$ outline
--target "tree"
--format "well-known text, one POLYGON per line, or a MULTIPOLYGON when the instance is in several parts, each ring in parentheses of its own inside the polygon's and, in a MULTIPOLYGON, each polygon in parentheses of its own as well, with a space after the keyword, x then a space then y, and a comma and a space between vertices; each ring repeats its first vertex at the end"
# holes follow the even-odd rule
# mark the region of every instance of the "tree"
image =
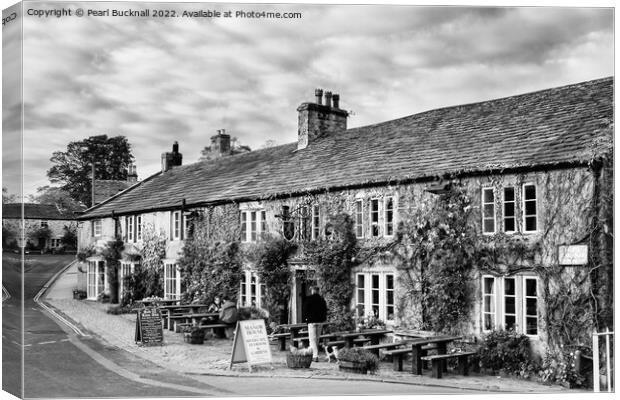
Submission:
POLYGON ((68 193, 72 199, 88 206, 92 206, 91 191, 91 166, 95 163, 95 179, 106 180, 125 180, 127 176, 127 168, 134 158, 131 152, 131 146, 124 136, 109 137, 105 135, 97 135, 80 141, 70 142, 67 146, 66 151, 55 151, 50 160, 54 164, 47 172, 48 177, 52 183, 57 183, 61 184, 60 188, 68 193))
POLYGON ((70 194, 62 189, 57 187, 45 186, 37 188, 37 195, 30 195, 30 200, 35 203, 42 204, 55 204, 59 210, 73 212, 83 210, 83 205, 75 200, 71 198, 70 194))
POLYGON ((8 190, 6 187, 2 187, 2 202, 3 204, 14 203, 17 201, 17 195, 13 194, 9 194, 8 190))

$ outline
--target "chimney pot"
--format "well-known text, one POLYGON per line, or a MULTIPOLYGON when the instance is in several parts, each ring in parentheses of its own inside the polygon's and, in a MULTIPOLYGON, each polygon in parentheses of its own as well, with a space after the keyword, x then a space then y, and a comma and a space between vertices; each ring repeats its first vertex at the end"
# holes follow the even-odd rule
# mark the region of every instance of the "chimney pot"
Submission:
POLYGON ((339 108, 339 104, 340 96, 339 94, 333 94, 332 98, 333 100, 333 107, 335 108, 339 108))
POLYGON ((326 91, 325 94, 325 104, 327 107, 331 107, 332 105, 332 94, 330 91, 326 91))
POLYGON ((322 105, 322 102, 323 90, 319 88, 317 88, 316 90, 315 88, 316 103, 320 105, 322 105))
POLYGON ((178 141, 175 141, 173 144, 172 148, 172 152, 174 153, 178 153, 179 149, 179 146, 178 141))

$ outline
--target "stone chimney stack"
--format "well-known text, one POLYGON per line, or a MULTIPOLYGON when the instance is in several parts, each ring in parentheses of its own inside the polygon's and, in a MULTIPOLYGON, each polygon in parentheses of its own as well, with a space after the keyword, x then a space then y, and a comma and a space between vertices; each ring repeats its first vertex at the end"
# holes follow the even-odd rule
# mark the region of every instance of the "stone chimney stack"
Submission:
POLYGON ((132 184, 137 182, 137 169, 135 165, 133 164, 129 164, 127 170, 127 182, 132 184))
POLYGON ((298 150, 304 149, 321 137, 341 132, 347 130, 347 122, 348 112, 339 108, 339 104, 340 96, 329 91, 325 91, 325 105, 322 100, 323 94, 323 89, 315 89, 316 103, 303 103, 297 108, 298 114, 298 150))
POLYGON ((231 136, 225 133, 225 129, 217 130, 217 135, 211 136, 211 143, 210 150, 214 157, 217 158, 229 155, 231 154, 231 136))
POLYGON ((177 141, 174 141, 172 148, 172 152, 162 153, 161 158, 162 173, 167 171, 175 166, 182 166, 182 155, 179 151, 179 146, 177 141))

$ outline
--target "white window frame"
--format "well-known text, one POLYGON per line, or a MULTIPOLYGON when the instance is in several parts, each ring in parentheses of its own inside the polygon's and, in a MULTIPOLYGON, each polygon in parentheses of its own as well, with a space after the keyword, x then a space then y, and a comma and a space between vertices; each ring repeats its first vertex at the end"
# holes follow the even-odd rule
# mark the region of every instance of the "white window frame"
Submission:
POLYGON ((40 223, 40 227, 49 227, 49 221, 47 220, 41 220, 40 223))
POLYGON ((524 183, 522 186, 522 200, 521 204, 522 208, 522 215, 523 233, 537 233, 539 230, 538 205, 538 201, 539 197, 538 192, 537 185, 533 183, 524 183), (527 230, 526 219, 533 215, 526 215, 526 202, 530 202, 534 201, 535 205, 535 212, 534 216, 536 220, 536 230, 527 230), (534 186, 535 199, 533 200, 529 199, 528 201, 526 198, 526 186, 534 186))
POLYGON ((143 229, 142 220, 142 216, 140 215, 136 215, 135 218, 135 223, 134 223, 136 231, 135 238, 137 242, 142 241, 142 233, 143 229))
POLYGON ((382 237, 380 215, 381 217, 381 205, 380 207, 381 202, 379 198, 371 198, 369 208, 370 237, 382 237), (376 202, 376 211, 373 211, 374 202, 376 202), (373 221, 373 214, 376 214, 376 222, 373 221), (376 236, 373 230, 376 226, 376 236))
POLYGON ((246 270, 242 272, 242 278, 240 284, 240 290, 239 294, 238 305, 242 307, 248 307, 252 306, 252 299, 254 298, 256 302, 255 306, 261 308, 263 305, 263 299, 266 292, 265 285, 261 281, 257 272, 252 270, 246 270), (253 295, 252 293, 253 287, 255 291, 253 295), (254 277, 254 283, 252 280, 254 277))
POLYGON ((311 238, 312 240, 316 240, 321 236, 320 233, 320 207, 317 205, 312 205, 311 210, 311 238))
POLYGON ((93 220, 93 236, 96 237, 101 237, 102 235, 102 220, 100 219, 97 219, 93 220))
POLYGON ((172 240, 182 240, 183 220, 183 216, 181 210, 177 211, 171 211, 171 236, 172 240))
POLYGON ((355 201, 354 211, 355 217, 355 228, 356 238, 360 239, 364 237, 365 230, 364 229, 364 202, 361 198, 355 201))
POLYGON ((374 289, 372 285, 372 275, 378 276, 378 284, 379 297, 378 310, 379 312, 377 317, 386 323, 393 324, 395 319, 396 309, 395 298, 396 300, 396 274, 392 271, 371 271, 367 272, 357 272, 355 275, 355 311, 358 315, 358 305, 364 304, 364 315, 358 317, 367 317, 373 309, 373 304, 372 293, 374 289), (387 276, 392 275, 393 288, 389 290, 393 292, 392 304, 388 304, 387 287, 387 276), (364 289, 361 291, 358 285, 360 275, 364 277, 364 289), (391 306, 393 311, 392 319, 388 319, 388 307, 391 306), (363 293, 363 301, 359 296, 363 293))
POLYGON ((527 336, 531 338, 536 338, 539 336, 540 328, 540 319, 538 314, 538 310, 540 302, 539 297, 539 290, 538 286, 539 282, 538 277, 534 276, 523 276, 522 283, 523 300, 522 307, 523 313, 522 325, 523 333, 527 336), (526 302, 528 298, 536 298, 536 315, 528 315, 527 312, 526 302), (536 334, 527 334, 527 318, 535 317, 537 322, 536 334), (535 281, 536 296, 527 296, 527 280, 531 280, 535 281))
POLYGON ((388 196, 384 198, 383 204, 384 226, 383 232, 385 237, 393 237, 395 233, 396 225, 396 201, 394 196, 388 196), (391 200, 391 211, 392 214, 391 218, 391 222, 388 218, 388 213, 390 209, 388 209, 388 205, 391 200), (390 235, 388 227, 391 225, 392 232, 390 235))
POLYGON ((99 295, 107 290, 108 286, 107 277, 107 269, 105 260, 99 258, 87 259, 87 299, 92 300, 97 300, 99 295))
POLYGON ((176 260, 172 261, 168 260, 169 261, 164 261, 164 298, 172 300, 179 300, 181 297, 181 276, 178 262, 176 260), (174 274, 170 273, 174 271, 174 274))
POLYGON ((263 228, 267 228, 266 221, 262 221, 264 217, 266 220, 266 212, 262 209, 256 209, 252 209, 242 210, 240 214, 240 228, 241 241, 251 243, 260 241, 263 232, 263 228), (256 216, 253 222, 252 220, 252 215, 256 216), (244 230, 244 225, 245 227, 245 233, 244 230))
POLYGON ((493 329, 506 329, 505 320, 506 315, 505 302, 505 279, 514 279, 515 285, 515 314, 515 325, 514 329, 518 333, 524 334, 532 339, 538 339, 540 331, 540 319, 538 315, 538 311, 540 304, 540 292, 538 288, 538 277, 531 275, 516 275, 504 277, 497 277, 490 275, 482 275, 482 281, 481 292, 482 296, 481 313, 481 333, 491 332, 485 328, 484 317, 487 314, 491 315, 492 321, 493 329), (534 298, 531 296, 526 296, 526 280, 536 280, 536 306, 537 334, 527 334, 526 329, 526 325, 527 317, 535 317, 532 315, 526 315, 526 298, 534 298), (495 311, 490 311, 485 310, 485 296, 489 296, 484 294, 484 278, 489 279, 493 279, 494 291, 491 295, 491 303, 495 311))
POLYGON ((502 224, 503 232, 507 234, 512 234, 516 233, 518 229, 517 218, 517 189, 513 186, 507 186, 502 188, 502 224), (513 214, 510 218, 506 216, 506 204, 510 203, 514 204, 513 205, 513 214), (514 224, 514 230, 506 230, 506 221, 508 218, 512 219, 514 224), (506 189, 512 189, 513 193, 513 200, 509 201, 506 200, 506 189))
POLYGON ((483 187, 481 191, 481 206, 482 228, 482 233, 485 235, 492 235, 496 233, 497 229, 496 212, 495 191, 493 187, 483 187), (491 204, 492 204, 493 214, 492 218, 485 215, 485 206, 491 204), (493 219, 493 231, 486 231, 485 221, 493 219), (490 191, 493 195, 493 202, 485 202, 485 192, 490 191))
POLYGON ((497 308, 498 278, 494 276, 490 275, 482 275, 482 285, 481 290, 482 294, 481 317, 481 331, 485 333, 497 328, 497 308), (492 279, 493 284, 491 293, 485 293, 485 279, 492 279), (490 315, 492 323, 491 324, 491 329, 486 329, 485 324, 485 315, 490 315), (490 305, 494 308, 491 310, 485 310, 485 300, 486 296, 491 298, 490 305))
POLYGON ((134 229, 134 216, 127 216, 126 219, 127 236, 127 240, 130 244, 131 243, 135 242, 134 229))
POLYGON ((123 300, 124 286, 124 278, 135 272, 135 266, 140 264, 139 262, 131 261, 127 261, 121 260, 118 278, 119 282, 119 296, 118 296, 121 301, 123 300))

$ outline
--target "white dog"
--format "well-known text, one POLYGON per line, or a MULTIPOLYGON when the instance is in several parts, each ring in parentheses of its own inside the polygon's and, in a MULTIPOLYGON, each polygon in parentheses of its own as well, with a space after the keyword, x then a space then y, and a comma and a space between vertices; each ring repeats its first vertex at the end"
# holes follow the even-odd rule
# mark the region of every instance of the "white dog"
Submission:
POLYGON ((337 346, 325 346, 326 361, 330 363, 331 363, 332 359, 337 362, 338 362, 338 351, 339 351, 337 346), (329 347, 331 347, 332 351, 328 351, 329 347))

